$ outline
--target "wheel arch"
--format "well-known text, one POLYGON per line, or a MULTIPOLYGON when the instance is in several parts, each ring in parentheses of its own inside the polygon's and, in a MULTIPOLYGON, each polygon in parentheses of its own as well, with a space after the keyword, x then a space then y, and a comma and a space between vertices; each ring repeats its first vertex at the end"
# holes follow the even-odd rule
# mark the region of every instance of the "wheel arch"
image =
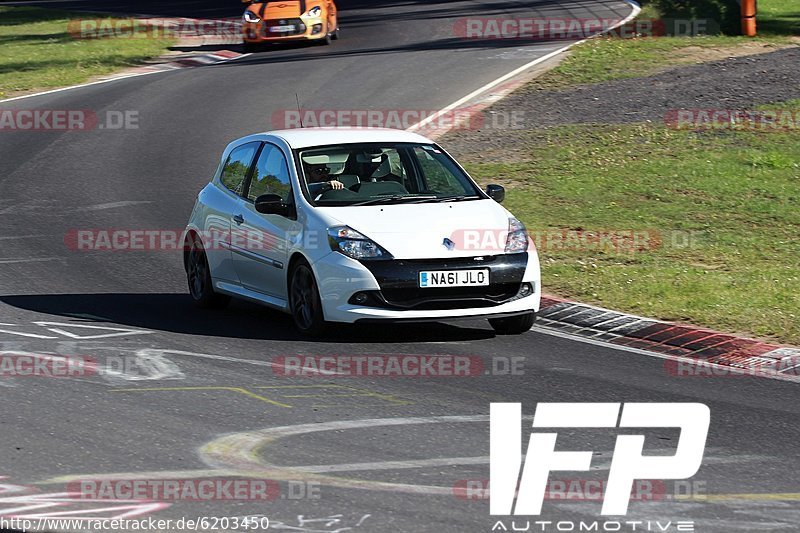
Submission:
POLYGON ((205 244, 200 236, 199 232, 192 228, 186 231, 186 233, 183 244, 183 262, 184 270, 188 273, 188 263, 190 247, 190 240, 195 237, 199 238, 205 249, 205 244))

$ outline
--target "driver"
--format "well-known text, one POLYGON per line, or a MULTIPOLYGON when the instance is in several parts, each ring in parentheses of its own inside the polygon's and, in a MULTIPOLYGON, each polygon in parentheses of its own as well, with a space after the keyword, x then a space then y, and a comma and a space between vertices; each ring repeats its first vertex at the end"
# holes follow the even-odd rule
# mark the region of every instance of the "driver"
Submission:
POLYGON ((334 178, 330 174, 330 169, 327 165, 328 161, 328 157, 324 155, 319 156, 310 156, 304 159, 303 164, 308 183, 318 183, 327 182, 334 190, 345 189, 344 184, 334 178))

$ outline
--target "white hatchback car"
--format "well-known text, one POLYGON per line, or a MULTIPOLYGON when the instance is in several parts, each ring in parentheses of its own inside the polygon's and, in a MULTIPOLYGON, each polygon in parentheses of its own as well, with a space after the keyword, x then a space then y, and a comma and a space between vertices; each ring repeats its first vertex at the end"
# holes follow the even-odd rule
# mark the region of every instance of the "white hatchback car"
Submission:
POLYGON ((387 129, 306 128, 259 133, 242 138, 227 145, 212 181, 200 192, 188 223, 184 257, 190 293, 201 307, 221 307, 234 297, 257 302, 291 314, 300 332, 318 336, 329 322, 356 323, 375 321, 438 321, 469 318, 487 318, 497 333, 516 334, 530 330, 540 304, 540 265, 524 225, 500 205, 505 189, 491 184, 484 193, 456 161, 434 142, 414 133, 387 129))

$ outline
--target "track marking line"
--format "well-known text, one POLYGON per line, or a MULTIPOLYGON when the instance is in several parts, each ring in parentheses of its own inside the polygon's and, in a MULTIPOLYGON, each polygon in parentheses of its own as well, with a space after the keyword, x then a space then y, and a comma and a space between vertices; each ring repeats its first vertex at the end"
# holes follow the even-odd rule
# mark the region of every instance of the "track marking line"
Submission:
POLYGON ((33 338, 44 339, 56 339, 59 337, 48 336, 30 333, 13 331, 11 330, 6 330, 0 329, 0 333, 5 333, 20 336, 33 338))
MULTIPOLYGON (((406 405, 414 405, 416 402, 391 395, 381 393, 368 389, 358 388, 345 385, 331 384, 322 384, 318 385, 286 386, 263 386, 253 387, 256 389, 289 389, 296 388, 300 389, 317 388, 351 391, 350 393, 336 394, 325 394, 327 393, 296 395, 281 395, 285 398, 299 398, 358 397, 370 397, 379 399, 391 404, 399 406, 406 405)), ((322 404, 315 404, 311 407, 322 408, 327 408, 347 406, 353 406, 345 403, 339 404, 333 403, 328 405, 322 404)), ((368 405, 359 403, 357 407, 376 406, 385 406, 385 404, 370 404, 368 405)))
POLYGON ((112 392, 170 392, 193 391, 228 391, 233 392, 247 396, 269 404, 284 408, 292 408, 292 406, 254 393, 246 389, 238 387, 224 387, 210 386, 204 387, 156 387, 150 388, 118 389, 110 391, 112 392))
MULTIPOLYGON (((127 79, 174 71, 175 70, 181 70, 186 67, 174 66, 170 67, 167 62, 163 64, 156 64, 161 70, 156 70, 132 73, 123 75, 115 76, 109 78, 81 84, 49 90, 0 100, 0 103, 4 103, 53 94, 88 87, 104 84, 127 79)), ((248 53, 235 57, 222 60, 214 64, 222 64, 238 60, 253 55, 248 53)), ((143 65, 140 67, 145 67, 148 65, 143 65)))
POLYGON ((153 332, 149 330, 145 330, 121 328, 83 324, 67 323, 40 321, 36 321, 32 323, 42 327, 51 326, 55 326, 75 328, 81 328, 97 330, 108 330, 116 332, 96 335, 80 335, 58 328, 45 328, 50 331, 70 338, 83 340, 104 338, 133 335, 151 334, 153 332))

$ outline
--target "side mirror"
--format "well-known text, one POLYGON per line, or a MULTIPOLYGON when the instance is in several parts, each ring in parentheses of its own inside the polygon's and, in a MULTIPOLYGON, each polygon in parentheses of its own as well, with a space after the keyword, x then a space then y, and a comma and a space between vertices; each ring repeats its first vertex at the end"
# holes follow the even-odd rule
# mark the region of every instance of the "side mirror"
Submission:
POLYGON ((487 195, 498 203, 502 203, 505 197, 505 190, 503 186, 495 184, 491 184, 487 186, 486 191, 487 195))
POLYGON ((256 211, 263 214, 275 214, 287 217, 291 216, 293 210, 292 206, 286 204, 280 196, 275 194, 264 194, 256 198, 254 203, 256 211))

